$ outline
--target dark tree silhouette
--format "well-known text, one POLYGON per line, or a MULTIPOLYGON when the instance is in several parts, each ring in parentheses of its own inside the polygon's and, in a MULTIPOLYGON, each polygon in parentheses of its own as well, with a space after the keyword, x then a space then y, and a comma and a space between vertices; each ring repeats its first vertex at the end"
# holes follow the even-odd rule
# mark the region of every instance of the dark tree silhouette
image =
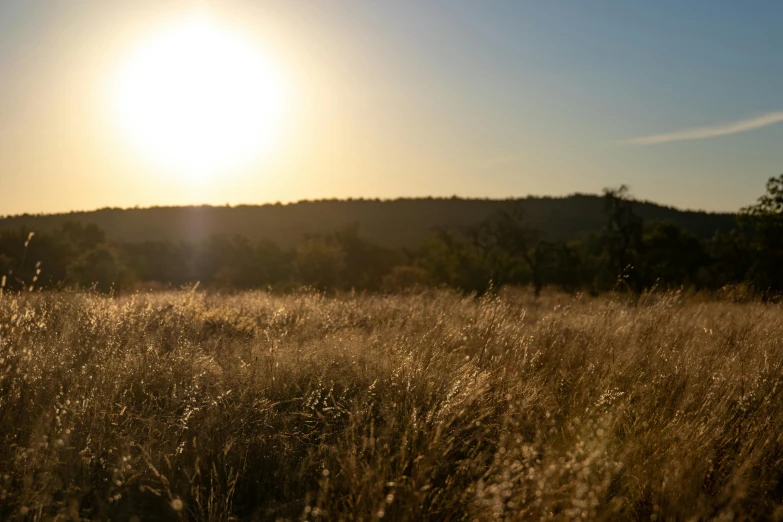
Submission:
POLYGON ((644 221, 634 213, 634 201, 630 194, 627 186, 623 185, 615 189, 604 189, 604 211, 608 219, 602 242, 608 268, 612 276, 623 282, 628 289, 635 293, 640 293, 644 285, 644 267, 640 266, 642 262, 643 248, 643 235, 644 221))
POLYGON ((766 193, 759 198, 756 204, 742 209, 740 216, 740 223, 750 229, 750 245, 753 255, 753 260, 750 267, 749 276, 752 282, 766 292, 778 292, 783 290, 783 237, 783 174, 768 180, 766 187, 766 193))

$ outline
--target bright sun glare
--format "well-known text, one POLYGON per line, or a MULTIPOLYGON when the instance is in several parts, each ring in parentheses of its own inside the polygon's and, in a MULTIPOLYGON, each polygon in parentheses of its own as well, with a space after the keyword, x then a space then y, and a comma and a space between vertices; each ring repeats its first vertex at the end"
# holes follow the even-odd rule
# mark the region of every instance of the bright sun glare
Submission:
POLYGON ((269 152, 279 132, 285 104, 285 91, 278 69, 266 59, 257 45, 235 32, 219 26, 207 15, 196 15, 154 34, 131 53, 119 75, 113 93, 113 103, 123 131, 136 148, 157 166, 181 173, 190 177, 217 175, 226 170, 240 167, 269 152))

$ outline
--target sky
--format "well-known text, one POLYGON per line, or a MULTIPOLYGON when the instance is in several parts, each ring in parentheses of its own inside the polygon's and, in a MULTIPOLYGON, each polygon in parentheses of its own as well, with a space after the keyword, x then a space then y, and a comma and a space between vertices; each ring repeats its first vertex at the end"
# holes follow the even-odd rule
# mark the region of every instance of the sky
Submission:
MULTIPOLYGON (((682 208, 732 212, 757 200, 768 178, 783 173, 783 2, 671 1, 393 1, 134 1, 123 2, 11 0, 0 5, 0 214, 55 212, 112 207, 201 204, 247 204, 327 198, 450 196, 499 198, 600 192, 604 188, 628 184, 636 197, 682 208), (116 78, 135 51, 155 40, 154 35, 196 14, 206 15, 227 34, 241 34, 264 56, 285 91, 285 101, 257 155, 240 164, 217 165, 199 176, 157 161, 127 138, 109 101, 116 78)), ((136 104, 125 112, 151 114, 153 131, 157 109, 136 104)))

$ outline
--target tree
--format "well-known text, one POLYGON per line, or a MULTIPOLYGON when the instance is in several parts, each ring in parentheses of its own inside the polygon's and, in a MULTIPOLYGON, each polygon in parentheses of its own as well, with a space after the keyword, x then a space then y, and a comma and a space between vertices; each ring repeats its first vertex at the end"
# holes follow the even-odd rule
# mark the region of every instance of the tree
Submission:
POLYGON ((468 293, 474 292, 481 296, 490 289, 495 280, 496 273, 491 265, 487 260, 486 252, 482 251, 479 243, 468 241, 464 235, 459 235, 439 228, 418 250, 416 263, 428 273, 435 284, 441 284, 456 288, 468 293))
POLYGON ((379 246, 359 236, 359 224, 354 222, 338 230, 326 238, 327 241, 338 245, 343 254, 343 266, 340 277, 342 283, 349 289, 376 290, 380 289, 383 278, 396 265, 402 263, 405 259, 399 252, 379 246))
POLYGON ((526 224, 521 207, 517 206, 510 210, 502 209, 475 226, 464 229, 460 237, 442 230, 437 233, 436 240, 424 258, 431 273, 443 282, 480 295, 492 288, 498 288, 502 285, 532 283, 535 295, 539 295, 556 260, 556 244, 544 241, 542 233, 526 224))
POLYGON ((767 291, 777 292, 783 290, 783 273, 780 269, 783 264, 783 174, 777 177, 770 178, 766 185, 766 193, 759 198, 756 204, 742 209, 739 218, 740 224, 749 228, 750 236, 750 246, 753 253, 753 259, 749 271, 749 276, 753 285, 767 291))
POLYGON ((717 232, 707 244, 706 247, 711 260, 708 271, 709 285, 713 288, 720 288, 724 286, 747 281, 755 256, 751 249, 748 237, 739 227, 729 232, 717 232))
POLYGON ((282 250, 277 244, 270 240, 262 240, 255 247, 255 258, 256 269, 260 272, 258 276, 260 280, 261 285, 269 287, 277 286, 277 287, 290 285, 293 273, 292 267, 294 254, 291 252, 282 250))
POLYGON ((655 222, 646 227, 643 240, 645 256, 644 263, 647 270, 647 276, 654 282, 659 282, 666 286, 672 285, 677 286, 688 284, 697 285, 699 271, 709 263, 709 258, 703 244, 694 236, 688 233, 676 224, 669 222, 655 222))
POLYGON ((62 232, 48 233, 34 233, 24 228, 19 229, 0 233, 0 264, 1 276, 6 276, 7 288, 12 289, 28 288, 32 285, 36 288, 46 288, 53 287, 63 284, 67 278, 67 267, 79 253, 62 232))
POLYGON ((644 285, 644 267, 641 266, 643 250, 643 220, 636 215, 633 210, 634 200, 630 195, 628 187, 623 185, 616 189, 604 189, 604 211, 608 219, 606 227, 602 236, 602 248, 606 264, 611 276, 624 282, 628 289, 635 293, 640 293, 644 285))
POLYGON ((509 259, 505 264, 506 272, 514 273, 515 266, 520 262, 524 263, 529 271, 535 296, 539 296, 545 283, 545 271, 552 266, 554 257, 554 244, 544 241, 541 232, 526 225, 521 207, 517 206, 511 211, 502 209, 487 221, 486 228, 494 244, 494 248, 500 251, 496 257, 509 259))
POLYGON ((549 254, 551 258, 550 264, 547 268, 547 274, 545 278, 562 289, 567 292, 574 292, 578 290, 582 283, 582 275, 583 263, 578 251, 574 248, 564 243, 549 243, 549 254))
POLYGON ((78 221, 66 221, 61 228, 63 234, 76 249, 82 251, 88 250, 96 247, 100 244, 105 243, 105 233, 96 225, 92 223, 85 225, 78 221))
POLYGON ((115 250, 104 244, 99 246, 82 254, 68 267, 69 279, 84 288, 94 288, 101 292, 117 292, 129 287, 134 283, 134 275, 121 263, 115 250))
POLYGON ((345 265, 344 253, 338 244, 319 236, 309 236, 299 246, 296 251, 295 261, 299 278, 302 283, 320 290, 329 290, 337 288, 340 283, 340 277, 345 265))

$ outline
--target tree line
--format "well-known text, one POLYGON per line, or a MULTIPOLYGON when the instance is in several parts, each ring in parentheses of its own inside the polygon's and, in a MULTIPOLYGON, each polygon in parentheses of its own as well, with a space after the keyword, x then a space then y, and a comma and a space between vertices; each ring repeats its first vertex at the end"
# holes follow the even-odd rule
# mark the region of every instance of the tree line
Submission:
POLYGON ((521 208, 502 209, 480 223, 457 230, 438 229, 415 248, 386 248, 362 237, 357 223, 326 234, 307 234, 292 248, 283 248, 270 240, 252 241, 242 236, 215 235, 197 242, 181 241, 111 242, 97 225, 70 221, 54 232, 36 233, 25 228, 0 232, 0 283, 4 290, 91 288, 103 292, 120 292, 141 288, 179 287, 198 283, 207 287, 238 289, 261 288, 284 291, 304 286, 324 291, 398 291, 414 287, 449 286, 468 293, 482 294, 505 285, 530 286, 537 295, 546 287, 594 293, 616 290, 638 293, 654 287, 713 290, 741 282, 766 297, 783 291, 783 175, 769 180, 766 193, 753 205, 740 211, 735 228, 702 240, 670 221, 645 221, 634 212, 634 202, 626 187, 605 190, 603 197, 605 223, 602 228, 565 241, 551 240, 528 222, 521 208))

